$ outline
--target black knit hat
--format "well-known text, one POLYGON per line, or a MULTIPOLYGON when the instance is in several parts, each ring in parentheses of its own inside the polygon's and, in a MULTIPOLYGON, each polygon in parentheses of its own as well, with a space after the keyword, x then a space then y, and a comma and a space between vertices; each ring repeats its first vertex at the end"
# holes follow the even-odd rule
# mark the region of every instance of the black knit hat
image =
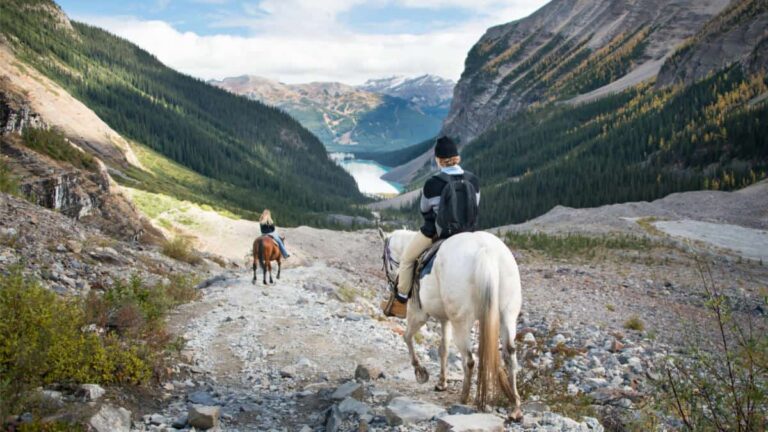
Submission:
POLYGON ((457 146, 452 139, 446 136, 442 136, 437 139, 434 150, 435 157, 440 158, 450 158, 459 155, 457 146))

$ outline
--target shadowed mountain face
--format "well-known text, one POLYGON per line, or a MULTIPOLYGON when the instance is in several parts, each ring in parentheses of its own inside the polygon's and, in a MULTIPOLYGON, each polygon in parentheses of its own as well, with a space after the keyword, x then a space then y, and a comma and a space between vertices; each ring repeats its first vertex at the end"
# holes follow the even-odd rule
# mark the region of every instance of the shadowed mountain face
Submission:
POLYGON ((426 75, 416 78, 394 77, 369 81, 358 87, 332 82, 318 82, 291 85, 255 76, 245 76, 229 78, 209 83, 234 93, 283 109, 319 137, 329 151, 360 152, 378 152, 398 149, 434 136, 439 130, 447 114, 454 83, 438 77, 426 75))
POLYGON ((501 120, 535 103, 568 99, 600 90, 616 92, 656 76, 666 57, 670 55, 688 38, 695 35, 709 20, 729 5, 727 0, 679 0, 670 2, 655 0, 612 0, 606 1, 554 0, 529 17, 489 29, 468 54, 464 71, 456 89, 450 113, 443 128, 444 132, 467 143, 501 120))

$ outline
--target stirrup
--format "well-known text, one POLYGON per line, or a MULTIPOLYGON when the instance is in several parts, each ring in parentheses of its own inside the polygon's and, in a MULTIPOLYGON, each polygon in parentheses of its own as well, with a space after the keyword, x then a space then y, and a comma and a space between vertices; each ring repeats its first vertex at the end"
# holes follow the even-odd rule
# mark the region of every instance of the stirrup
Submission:
POLYGON ((388 317, 392 317, 405 318, 407 311, 407 303, 402 303, 398 301, 395 294, 391 292, 389 299, 382 303, 382 310, 384 315, 388 317))

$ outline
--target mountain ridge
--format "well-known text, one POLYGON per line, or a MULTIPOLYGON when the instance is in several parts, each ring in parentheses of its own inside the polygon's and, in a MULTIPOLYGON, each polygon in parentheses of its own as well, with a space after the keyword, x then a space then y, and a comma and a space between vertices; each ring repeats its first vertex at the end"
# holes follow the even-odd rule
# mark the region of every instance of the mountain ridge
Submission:
MULTIPOLYGON (((490 28, 470 51, 465 62, 465 69, 457 85, 451 109, 442 131, 466 144, 499 121, 533 104, 567 99, 589 92, 616 81, 644 64, 668 57, 684 41, 695 34, 705 23, 728 5, 728 0, 710 0, 704 1, 682 0, 666 4, 655 0, 613 0, 604 2, 569 0, 554 0, 526 18, 490 28)), ((613 89, 620 91, 638 82, 627 82, 625 86, 613 89)), ((655 76, 658 70, 654 70, 649 77, 655 76)))
POLYGON ((245 75, 210 81, 209 83, 237 94, 283 109, 319 137, 330 151, 355 152, 374 152, 400 149, 433 136, 437 133, 448 110, 453 83, 448 80, 429 75, 413 78, 395 77, 367 81, 364 85, 356 86, 335 82, 315 82, 299 84, 288 84, 254 75, 245 75))

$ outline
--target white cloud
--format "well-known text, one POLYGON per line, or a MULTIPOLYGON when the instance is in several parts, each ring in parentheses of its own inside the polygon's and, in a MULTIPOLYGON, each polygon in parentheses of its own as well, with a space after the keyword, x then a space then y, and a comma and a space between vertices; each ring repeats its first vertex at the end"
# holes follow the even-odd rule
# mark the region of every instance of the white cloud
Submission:
POLYGON ((488 27, 525 16, 543 4, 545 0, 521 2, 505 2, 506 7, 494 7, 492 0, 476 0, 470 3, 462 0, 396 0, 408 7, 438 7, 462 5, 492 11, 459 25, 424 34, 368 34, 356 33, 338 24, 337 16, 362 0, 264 0, 258 4, 258 9, 238 17, 255 30, 252 36, 213 35, 203 36, 190 32, 180 32, 165 22, 122 17, 79 17, 84 21, 104 28, 137 44, 152 53, 169 66, 191 75, 206 79, 248 74, 258 75, 290 83, 314 81, 338 81, 355 84, 373 77, 430 73, 454 79, 460 75, 467 52, 488 27))

